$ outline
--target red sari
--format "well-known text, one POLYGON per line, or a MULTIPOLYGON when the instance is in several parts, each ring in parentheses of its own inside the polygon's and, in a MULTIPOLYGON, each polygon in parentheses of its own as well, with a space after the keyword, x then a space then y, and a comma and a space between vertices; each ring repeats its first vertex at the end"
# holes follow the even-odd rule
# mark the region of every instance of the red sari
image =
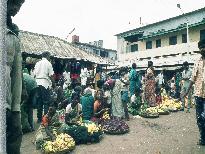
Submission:
POLYGON ((148 105, 152 107, 156 106, 156 93, 155 95, 156 83, 154 74, 154 70, 150 68, 148 68, 146 73, 145 80, 145 100, 148 104, 148 105))

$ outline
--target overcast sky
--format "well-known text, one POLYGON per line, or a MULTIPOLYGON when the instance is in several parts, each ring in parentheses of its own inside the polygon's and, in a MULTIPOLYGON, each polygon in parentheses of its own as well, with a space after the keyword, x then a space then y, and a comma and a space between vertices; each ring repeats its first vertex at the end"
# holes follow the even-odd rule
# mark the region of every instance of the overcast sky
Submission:
POLYGON ((97 40, 104 40, 104 48, 117 49, 117 39, 114 35, 128 30, 136 28, 140 26, 140 16, 143 24, 149 24, 172 17, 182 14, 177 7, 177 3, 181 3, 181 7, 185 12, 190 12, 197 9, 205 7, 205 0, 25 0, 25 2, 21 8, 20 12, 14 17, 13 21, 18 25, 20 29, 37 33, 60 37, 61 38, 66 38, 69 32, 75 27, 75 31, 67 38, 71 42, 71 36, 75 34, 80 36, 80 42, 88 43, 97 40))

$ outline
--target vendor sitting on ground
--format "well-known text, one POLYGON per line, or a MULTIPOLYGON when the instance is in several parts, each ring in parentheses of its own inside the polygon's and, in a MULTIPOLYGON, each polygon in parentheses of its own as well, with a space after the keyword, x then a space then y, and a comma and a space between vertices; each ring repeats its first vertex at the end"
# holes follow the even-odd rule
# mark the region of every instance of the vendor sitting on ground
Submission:
POLYGON ((56 112, 56 109, 53 107, 49 107, 48 113, 47 114, 43 116, 42 120, 42 124, 44 127, 51 126, 53 124, 53 120, 52 119, 56 112))
POLYGON ((106 110, 105 109, 104 96, 103 91, 99 90, 101 91, 97 91, 96 95, 96 99, 94 105, 94 117, 98 118, 102 117, 103 114, 106 110))
POLYGON ((86 88, 84 91, 84 95, 81 97, 82 111, 82 116, 83 120, 89 120, 93 117, 94 105, 94 97, 92 95, 92 90, 91 92, 90 88, 86 88))
POLYGON ((71 124, 76 124, 76 123, 78 120, 80 116, 80 114, 82 110, 82 105, 80 103, 80 96, 76 93, 73 94, 73 99, 71 103, 67 105, 66 110, 65 120, 66 124, 71 125, 69 124, 73 125, 71 124))

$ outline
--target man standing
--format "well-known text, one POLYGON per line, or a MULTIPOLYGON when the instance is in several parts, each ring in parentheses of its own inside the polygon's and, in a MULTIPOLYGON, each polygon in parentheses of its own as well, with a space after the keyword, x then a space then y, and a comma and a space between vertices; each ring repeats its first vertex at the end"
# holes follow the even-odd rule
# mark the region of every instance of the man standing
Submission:
POLYGON ((81 81, 81 85, 84 91, 84 89, 85 89, 87 84, 87 80, 88 72, 86 67, 85 66, 82 70, 81 68, 81 75, 80 73, 81 81))
MULTIPOLYGON (((192 73, 190 67, 189 69, 189 65, 187 61, 186 60, 183 64, 184 71, 182 73, 182 80, 183 82, 182 89, 181 93, 183 94, 186 93, 187 90, 189 86, 192 73)), ((192 94, 191 89, 188 94, 188 101, 187 108, 187 112, 190 112, 190 108, 192 96, 192 94)), ((183 107, 183 111, 185 107, 185 98, 182 98, 183 107)))
POLYGON ((201 40, 198 44, 198 47, 201 53, 201 57, 195 64, 193 70, 192 75, 188 89, 184 95, 183 97, 185 97, 189 92, 192 87, 193 84, 195 84, 195 93, 194 91, 196 106, 196 112, 197 124, 199 129, 200 135, 199 145, 205 145, 205 115, 204 117, 205 109, 205 40, 201 40))
POLYGON ((48 52, 43 52, 42 55, 42 60, 36 63, 34 70, 34 76, 36 80, 38 87, 38 94, 39 96, 37 104, 38 104, 37 110, 37 114, 38 122, 40 123, 42 119, 43 110, 44 108, 44 115, 48 112, 50 97, 50 89, 54 83, 53 75, 54 73, 52 65, 49 61, 50 59, 50 53, 48 52))
POLYGON ((164 81, 163 70, 161 71, 160 72, 157 77, 158 81, 159 90, 160 88, 161 90, 163 83, 164 85, 164 81))
POLYGON ((22 130, 21 126, 20 109, 21 96, 22 88, 22 60, 20 48, 20 42, 18 38, 18 27, 14 24, 12 22, 11 16, 15 16, 18 12, 19 11, 21 6, 24 2, 24 0, 8 0, 7 3, 7 26, 6 43, 7 59, 6 72, 5 76, 6 80, 6 97, 7 101, 6 108, 7 109, 6 114, 6 119, 7 127, 6 131, 7 135, 6 148, 7 154, 20 154, 20 149, 22 138, 22 130))
MULTIPOLYGON (((28 115, 26 120, 28 121, 29 127, 25 127, 22 122, 22 129, 23 133, 27 132, 28 131, 34 131, 33 116, 33 105, 36 104, 36 95, 37 85, 36 81, 32 76, 27 73, 23 73, 23 83, 25 87, 26 88, 22 90, 26 90, 26 92, 28 96, 28 98, 24 100, 22 105, 21 106, 24 110, 24 114, 28 115)), ((22 113, 22 108, 21 111, 21 116, 23 112, 22 113)), ((21 118, 22 120, 22 115, 21 118)), ((23 94, 23 91, 22 92, 23 94)))

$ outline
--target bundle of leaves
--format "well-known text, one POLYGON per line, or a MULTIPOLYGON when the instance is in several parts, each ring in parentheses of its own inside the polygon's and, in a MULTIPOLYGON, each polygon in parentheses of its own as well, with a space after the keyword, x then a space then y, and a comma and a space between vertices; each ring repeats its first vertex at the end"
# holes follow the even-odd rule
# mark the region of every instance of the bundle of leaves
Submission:
POLYGON ((128 104, 128 112, 133 115, 133 116, 138 115, 140 114, 141 104, 142 106, 141 99, 142 98, 138 97, 136 98, 136 102, 128 104))

